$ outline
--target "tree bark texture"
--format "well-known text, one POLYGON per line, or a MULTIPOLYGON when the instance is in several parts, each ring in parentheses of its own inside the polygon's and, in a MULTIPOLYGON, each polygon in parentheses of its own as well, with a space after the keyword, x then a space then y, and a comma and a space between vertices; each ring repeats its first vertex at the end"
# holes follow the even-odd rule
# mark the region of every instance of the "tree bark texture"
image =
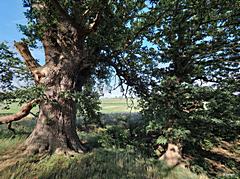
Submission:
POLYGON ((40 84, 44 86, 45 90, 45 99, 40 104, 40 111, 36 126, 32 133, 29 137, 26 142, 27 150, 31 153, 36 153, 40 152, 47 151, 51 153, 56 152, 66 152, 70 150, 77 152, 81 152, 85 149, 82 146, 76 131, 76 104, 75 100, 71 96, 76 89, 77 86, 82 85, 78 83, 79 72, 76 68, 76 64, 71 60, 66 59, 62 59, 62 63, 58 63, 57 65, 49 65, 41 69, 44 71, 38 71, 42 76, 38 79, 40 84))
MULTIPOLYGON (((36 125, 33 131, 26 141, 25 144, 26 148, 26 152, 35 154, 36 153, 41 153, 45 151, 52 153, 54 152, 61 153, 68 153, 69 151, 80 152, 84 151, 84 148, 81 143, 76 131, 76 102, 72 94, 77 91, 80 91, 86 78, 88 78, 87 68, 84 68, 84 65, 80 63, 79 57, 79 53, 71 53, 76 55, 76 57, 70 54, 68 56, 60 51, 55 55, 50 57, 48 53, 57 51, 56 48, 51 50, 49 46, 46 54, 45 54, 49 61, 42 67, 32 61, 34 60, 25 44, 21 43, 16 43, 15 45, 25 61, 34 78, 36 85, 40 85, 44 87, 44 96, 40 103, 40 110, 36 125)), ((28 112, 30 112, 29 108, 28 112)))
POLYGON ((37 123, 32 133, 26 141, 27 151, 34 153, 46 151, 52 152, 64 152, 69 151, 82 152, 84 149, 80 141, 76 131, 76 101, 71 95, 78 91, 81 91, 82 87, 88 78, 94 65, 92 55, 94 51, 93 49, 89 49, 84 44, 86 35, 96 30, 96 25, 99 17, 97 12, 96 19, 88 26, 84 26, 75 23, 64 8, 59 1, 51 0, 47 2, 34 2, 31 4, 32 8, 40 12, 36 17, 36 22, 41 25, 45 26, 47 27, 40 37, 39 37, 43 45, 45 53, 45 66, 40 66, 32 56, 26 44, 17 42, 15 45, 21 55, 24 59, 26 64, 33 75, 36 85, 43 86, 45 90, 43 98, 40 103, 40 111, 37 123), (56 15, 55 19, 56 21, 49 26, 46 26, 51 21, 52 15, 56 15))

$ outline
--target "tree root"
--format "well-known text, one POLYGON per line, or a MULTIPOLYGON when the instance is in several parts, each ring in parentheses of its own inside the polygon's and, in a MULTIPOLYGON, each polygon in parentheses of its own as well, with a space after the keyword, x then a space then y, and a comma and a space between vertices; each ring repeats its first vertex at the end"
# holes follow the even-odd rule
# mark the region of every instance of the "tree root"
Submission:
POLYGON ((73 157, 82 154, 83 152, 82 150, 76 151, 66 148, 60 148, 62 147, 57 148, 52 154, 49 150, 44 150, 37 149, 37 146, 33 147, 27 146, 23 144, 23 145, 18 146, 15 150, 4 154, 4 155, 0 157, 0 172, 24 160, 29 157, 34 156, 36 157, 36 162, 40 161, 47 157, 55 154, 58 155, 62 155, 70 157, 73 157))

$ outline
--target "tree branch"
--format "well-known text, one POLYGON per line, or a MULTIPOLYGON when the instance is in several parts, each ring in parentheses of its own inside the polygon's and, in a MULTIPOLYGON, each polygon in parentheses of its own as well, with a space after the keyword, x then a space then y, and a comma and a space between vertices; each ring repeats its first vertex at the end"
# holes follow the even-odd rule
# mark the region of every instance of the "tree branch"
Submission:
MULTIPOLYGON (((2 124, 6 124, 10 123, 14 121, 16 121, 20 120, 28 115, 33 107, 33 105, 40 102, 40 99, 35 99, 33 100, 32 100, 26 104, 25 104, 22 106, 20 111, 15 114, 4 116, 0 117, 0 125, 2 124)), ((10 124, 10 128, 11 128, 11 124, 10 124)))
POLYGON ((14 44, 21 56, 23 57, 26 64, 29 69, 34 76, 34 70, 36 70, 39 66, 40 68, 40 66, 33 57, 27 46, 24 42, 15 42, 14 44))
POLYGON ((7 126, 8 129, 14 133, 14 136, 16 134, 15 129, 12 128, 12 122, 9 122, 7 126))
POLYGON ((51 4, 55 7, 57 8, 55 9, 59 12, 60 16, 62 19, 63 20, 67 21, 69 24, 70 25, 76 29, 77 29, 77 25, 75 21, 74 20, 62 6, 59 2, 58 0, 50 0, 51 4))
POLYGON ((98 12, 93 20, 93 22, 89 24, 89 26, 85 28, 81 34, 81 36, 85 36, 91 33, 92 32, 96 31, 97 30, 97 26, 98 26, 100 22, 101 16, 100 12, 98 12))

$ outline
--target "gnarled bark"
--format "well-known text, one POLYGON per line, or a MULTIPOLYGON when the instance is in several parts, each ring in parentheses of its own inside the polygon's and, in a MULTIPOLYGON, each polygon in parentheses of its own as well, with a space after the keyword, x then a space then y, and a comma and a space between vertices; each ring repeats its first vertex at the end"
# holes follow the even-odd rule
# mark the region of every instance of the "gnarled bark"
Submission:
POLYGON ((174 144, 169 143, 168 146, 167 150, 166 151, 159 159, 160 160, 164 160, 167 164, 168 166, 173 167, 179 165, 182 161, 182 156, 181 158, 179 147, 174 144))
POLYGON ((85 150, 81 143, 76 131, 76 103, 73 97, 70 95, 77 91, 81 91, 81 89, 89 75, 88 70, 92 64, 91 58, 90 57, 92 52, 84 46, 84 39, 86 35, 84 32, 90 33, 96 30, 100 16, 99 12, 97 13, 93 23, 88 26, 83 26, 80 24, 76 24, 74 20, 62 6, 58 1, 53 0, 43 3, 41 1, 31 4, 32 8, 40 12, 46 10, 46 14, 43 13, 36 17, 36 22, 41 25, 46 25, 50 19, 45 15, 52 13, 57 14, 57 22, 52 24, 44 31, 40 38, 44 47, 45 53, 45 64, 43 67, 39 66, 31 55, 27 47, 24 43, 15 43, 15 45, 22 56, 34 77, 36 84, 44 87, 44 99, 40 104, 40 110, 36 125, 32 133, 25 142, 26 152, 33 153, 41 153, 45 151, 52 153, 55 152, 65 152, 70 151, 81 152, 85 150))
POLYGON ((84 150, 83 146, 82 146, 77 134, 75 121, 76 109, 75 102, 71 99, 59 99, 59 101, 55 103, 53 102, 42 102, 40 106, 40 112, 38 120, 36 125, 32 133, 28 138, 25 143, 27 147, 27 152, 35 154, 36 153, 41 153, 45 151, 51 153, 56 152, 67 153, 68 151, 83 152, 84 150))
POLYGON ((49 63, 44 69, 44 73, 47 73, 38 82, 45 87, 45 93, 44 91, 45 100, 40 102, 40 110, 36 125, 33 131, 26 141, 25 144, 26 148, 26 152, 35 154, 36 153, 48 152, 51 153, 57 152, 58 153, 69 153, 69 151, 79 152, 83 152, 85 150, 81 143, 76 131, 76 103, 74 99, 71 95, 75 92, 76 88, 78 88, 83 84, 78 84, 79 72, 76 68, 78 67, 73 60, 70 64, 69 60, 62 55, 59 60, 61 60, 61 63, 55 64, 49 63))

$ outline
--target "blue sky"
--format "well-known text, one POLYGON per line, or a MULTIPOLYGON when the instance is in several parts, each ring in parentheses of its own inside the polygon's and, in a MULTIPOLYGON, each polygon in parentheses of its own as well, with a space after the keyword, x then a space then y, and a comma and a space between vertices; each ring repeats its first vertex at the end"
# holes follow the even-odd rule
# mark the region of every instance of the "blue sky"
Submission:
MULTIPOLYGON (((13 45, 14 40, 17 41, 22 40, 20 39, 24 37, 18 29, 16 24, 26 24, 26 20, 24 14, 25 9, 23 8, 22 4, 22 0, 1 0, 0 3, 0 42, 6 41, 11 47, 13 51, 16 51, 13 45)), ((32 50, 32 55, 37 59, 39 59, 41 63, 42 62, 44 61, 44 55, 42 49, 32 50)), ((107 90, 104 90, 105 94, 104 96, 107 97, 121 96, 121 93, 119 89, 117 89, 110 94, 107 90)))
MULTIPOLYGON (((17 41, 22 40, 20 39, 24 37, 17 27, 17 24, 25 24, 28 22, 27 21, 24 14, 25 8, 23 8, 22 4, 22 0, 1 0, 0 5, 0 42, 4 41, 8 42, 9 46, 11 47, 13 51, 17 51, 16 50, 13 45, 14 40, 17 41)), ((38 49, 32 51, 33 56, 37 59, 42 63, 43 63, 44 59, 43 60, 44 56, 42 49, 38 49)))
POLYGON ((22 6, 22 1, 20 0, 1 0, 0 5, 0 25, 1 23, 0 30, 0 41, 7 41, 12 44, 14 40, 20 40, 22 36, 23 37, 17 28, 16 24, 25 24, 26 22, 26 20, 24 16, 24 9, 22 6))

